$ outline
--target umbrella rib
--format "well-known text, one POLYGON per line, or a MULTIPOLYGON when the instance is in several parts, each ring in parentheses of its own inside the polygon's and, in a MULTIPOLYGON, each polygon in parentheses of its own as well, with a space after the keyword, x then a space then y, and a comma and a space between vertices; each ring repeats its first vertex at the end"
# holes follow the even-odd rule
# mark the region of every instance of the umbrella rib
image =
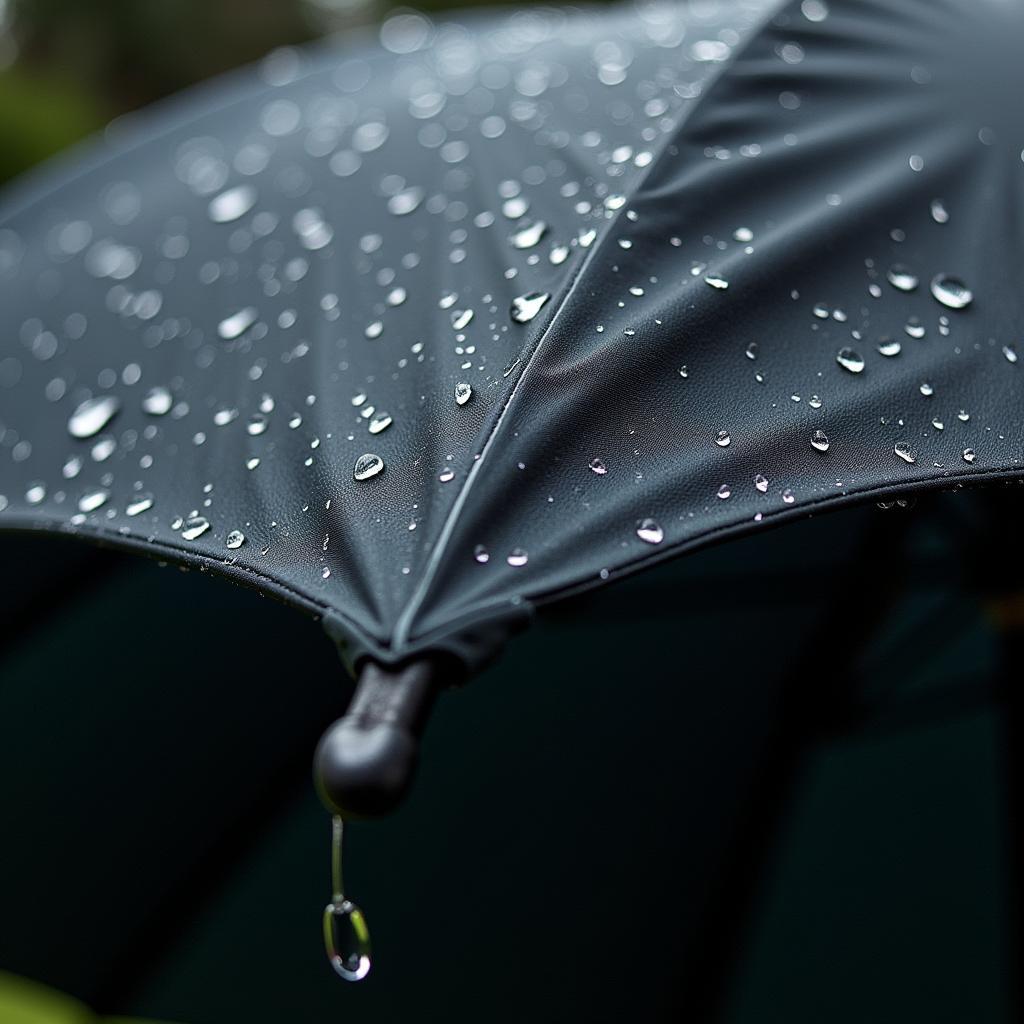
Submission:
MULTIPOLYGON (((545 341, 550 335, 559 317, 564 311, 590 267, 604 250, 629 205, 625 203, 607 224, 599 240, 587 254, 562 290, 553 312, 525 361, 523 369, 494 418, 478 457, 474 462, 443 523, 436 543, 419 582, 397 620, 392 637, 392 649, 401 650, 410 640, 412 622, 423 603, 443 561, 473 485, 506 419, 507 414, 545 341)), ((661 165, 666 152, 675 142, 721 80, 770 21, 785 4, 785 0, 777 0, 767 6, 760 19, 752 25, 742 46, 736 48, 725 62, 710 75, 699 99, 682 118, 674 130, 663 139, 656 155, 633 189, 631 198, 635 198, 643 189, 647 181, 661 165)))

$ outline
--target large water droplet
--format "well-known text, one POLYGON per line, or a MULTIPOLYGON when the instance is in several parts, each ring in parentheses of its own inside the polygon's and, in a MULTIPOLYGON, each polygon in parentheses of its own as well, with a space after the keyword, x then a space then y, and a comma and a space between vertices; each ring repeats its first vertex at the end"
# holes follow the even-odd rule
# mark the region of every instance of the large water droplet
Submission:
POLYGON ((658 544, 662 542, 664 538, 664 531, 658 522, 652 518, 645 518, 637 522, 636 532, 637 536, 643 541, 650 544, 658 544))
POLYGON ((382 459, 378 455, 370 453, 365 453, 359 457, 356 461, 353 472, 353 476, 356 481, 365 481, 381 473, 385 467, 382 459))
POLYGON ((98 433, 110 422, 120 409, 122 403, 116 396, 107 395, 89 399, 81 403, 74 411, 68 422, 69 433, 74 437, 80 439, 87 439, 98 433))
POLYGON ((932 296, 942 304, 952 309, 963 309, 973 301, 973 295, 971 291, 963 281, 950 275, 938 274, 932 280, 930 286, 932 296))
POLYGON ((865 362, 862 356, 852 348, 845 347, 840 349, 836 356, 836 360, 839 365, 851 373, 858 374, 864 370, 865 366, 865 362))
POLYGON ((532 292, 516 297, 512 300, 510 312, 512 320, 518 323, 525 323, 531 321, 537 314, 550 297, 548 293, 532 292))
MULTIPOLYGON (((343 848, 343 823, 340 816, 333 816, 332 821, 332 851, 331 862, 332 884, 332 898, 325 908, 323 918, 323 934, 326 952, 331 966, 339 976, 348 981, 359 981, 366 977, 371 967, 371 945, 369 931, 365 917, 358 906, 344 896, 342 870, 343 848)), ((325 569, 322 575, 325 579, 329 577, 329 570, 325 569)))

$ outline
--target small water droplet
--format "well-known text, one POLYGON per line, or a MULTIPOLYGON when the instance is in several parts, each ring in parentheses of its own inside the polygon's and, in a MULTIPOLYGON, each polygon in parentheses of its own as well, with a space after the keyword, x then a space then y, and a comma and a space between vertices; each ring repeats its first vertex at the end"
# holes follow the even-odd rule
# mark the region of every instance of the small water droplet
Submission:
POLYGON ((726 290, 729 286, 729 281, 719 275, 709 274, 704 277, 704 282, 713 288, 720 290, 726 290))
POLYGON ((795 495, 791 488, 786 487, 781 493, 781 496, 784 503, 789 504, 793 504, 795 501, 795 495))
POLYGON ((509 565, 515 567, 520 567, 526 565, 528 561, 528 554, 524 549, 516 547, 510 552, 506 560, 509 565))
POLYGON ((902 347, 900 342, 893 338, 886 337, 879 340, 877 347, 878 352, 885 357, 894 357, 900 354, 902 347))
POLYGON ((818 429, 813 432, 811 439, 811 445, 817 450, 823 452, 827 451, 831 445, 828 437, 822 430, 818 429))
POLYGON ((590 460, 589 465, 590 470, 595 474, 601 476, 606 475, 608 471, 605 463, 599 458, 594 458, 590 460))
POLYGON ((909 292, 915 290, 919 284, 919 277, 905 265, 898 263, 890 267, 886 275, 889 282, 893 287, 900 291, 909 292))
POLYGON ((68 431, 74 438, 87 439, 98 433, 114 418, 121 406, 120 400, 115 396, 105 395, 86 400, 77 407, 68 421, 68 431))
POLYGON ((767 493, 769 482, 767 478, 762 474, 759 473, 754 476, 754 484, 757 491, 761 493, 767 493))
POLYGON ((225 542, 227 547, 232 550, 240 548, 245 542, 245 535, 240 531, 236 529, 230 531, 227 535, 225 542))
POLYGON ((928 382, 922 382, 919 388, 921 394, 926 397, 932 397, 934 394, 934 386, 928 382))
POLYGON ((380 456, 371 453, 367 453, 360 456, 356 461, 353 472, 353 476, 356 481, 365 481, 379 474, 384 468, 384 463, 380 456))
POLYGON ((438 478, 439 482, 446 483, 451 481, 455 475, 454 470, 450 467, 446 467, 439 473, 438 478))
POLYGON ((720 447, 726 447, 730 445, 731 441, 731 436, 726 430, 720 430, 715 439, 715 443, 720 447))
POLYGON ((368 430, 371 435, 376 435, 381 433, 389 427, 393 423, 393 419, 389 413, 381 411, 377 411, 370 419, 368 425, 368 430))
POLYGON ((1002 349, 1003 354, 1007 361, 1015 365, 1018 361, 1018 354, 1014 346, 1010 345, 1004 345, 1002 349))
POLYGON ((462 406, 469 402, 472 396, 472 389, 470 384, 464 382, 460 382, 455 385, 454 394, 457 405, 462 406))
POLYGON ((130 517, 135 517, 152 508, 154 504, 154 500, 152 496, 148 494, 139 494, 132 498, 126 506, 125 511, 126 515, 130 517))
POLYGON ((547 224, 543 221, 537 221, 514 233, 509 239, 514 248, 522 250, 536 246, 547 232, 547 224))
POLYGON ((898 457, 909 464, 914 464, 917 460, 917 456, 909 442, 903 441, 899 441, 894 446, 894 452, 898 457))
POLYGON ((964 461, 968 463, 973 463, 976 458, 976 453, 974 449, 968 447, 963 450, 962 455, 964 461))
POLYGON ((645 518, 637 522, 636 532, 637 536, 643 541, 650 544, 658 544, 662 542, 664 538, 664 531, 658 522, 651 518, 645 518))
POLYGON ((939 224, 944 224, 948 222, 949 218, 949 214, 942 200, 940 199, 933 199, 930 207, 932 219, 939 224))
POLYGON ((490 560, 490 555, 486 547, 482 545, 477 545, 474 549, 474 560, 480 564, 485 564, 490 560))
POLYGON ((516 297, 512 300, 510 312, 512 320, 518 323, 527 323, 533 319, 551 296, 547 293, 532 292, 516 297))
POLYGON ((836 357, 836 362, 850 373, 859 374, 865 369, 865 362, 862 356, 852 348, 845 347, 840 349, 836 357))
POLYGON ((225 340, 232 340, 236 339, 255 323, 259 312, 253 307, 246 307, 220 321, 217 328, 219 336, 225 340))
POLYGON ((190 541, 197 539, 210 529, 210 525, 207 519, 202 516, 195 515, 187 517, 183 524, 182 535, 183 539, 190 541))
POLYGON ((78 508, 80 512, 85 513, 93 512, 103 506, 107 501, 109 497, 109 491, 101 488, 95 488, 82 495, 78 502, 78 508))
POLYGON ((416 187, 410 187, 397 192, 389 198, 387 205, 389 212, 397 216, 403 216, 414 212, 420 204, 424 195, 423 189, 416 187))
POLYGON ((149 415, 161 416, 169 412, 173 404, 173 398, 170 390, 165 387, 157 386, 148 390, 142 400, 142 410, 149 415))
POLYGON ((450 318, 453 329, 460 331, 464 329, 472 321, 474 314, 473 309, 466 309, 462 310, 455 310, 451 313, 450 318))
POLYGON ((256 202, 257 196, 256 189, 250 185, 241 185, 224 191, 209 201, 208 212, 210 219, 216 223, 228 223, 236 220, 252 209, 256 202))
POLYGON ((931 292, 935 299, 945 306, 952 309, 962 309, 968 306, 973 300, 973 294, 963 281, 950 275, 938 274, 932 280, 930 286, 931 292))
POLYGON ((721 500, 725 500, 731 497, 731 487, 727 484, 721 484, 715 495, 721 500))

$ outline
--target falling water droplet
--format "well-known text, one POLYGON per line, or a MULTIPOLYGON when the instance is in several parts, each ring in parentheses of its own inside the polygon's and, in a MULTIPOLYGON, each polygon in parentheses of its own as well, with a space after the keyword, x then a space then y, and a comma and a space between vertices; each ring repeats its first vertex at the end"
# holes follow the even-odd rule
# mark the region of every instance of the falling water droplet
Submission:
POLYGON ((112 420, 122 406, 120 400, 114 396, 107 395, 89 399, 81 403, 74 411, 68 422, 68 431, 74 438, 87 439, 98 433, 112 420))
POLYGON ((935 299, 947 307, 953 309, 962 309, 968 306, 973 300, 973 294, 963 281, 946 274, 938 274, 932 280, 930 286, 931 292, 935 299))
POLYGON ((595 474, 601 476, 606 475, 608 471, 605 463, 599 458, 594 458, 590 460, 589 465, 590 470, 595 474))
POLYGON ((811 445, 817 450, 823 452, 828 451, 830 444, 829 438, 822 430, 818 429, 812 434, 811 441, 811 445))
POLYGON ((893 287, 900 291, 909 292, 917 288, 919 284, 919 277, 905 265, 897 263, 890 267, 886 275, 889 282, 893 287))
POLYGON ((714 442, 720 447, 726 447, 730 445, 731 441, 731 436, 727 431, 723 430, 718 432, 714 442))
POLYGON ((898 457, 909 464, 916 463, 917 457, 911 445, 905 441, 899 441, 894 446, 894 452, 898 457))
POLYGON ((532 292, 516 297, 512 300, 510 312, 512 320, 518 323, 527 323, 533 319, 551 296, 547 293, 532 292))
POLYGON ((367 453, 360 456, 356 461, 353 472, 353 476, 356 481, 365 481, 379 474, 384 468, 384 462, 377 454, 367 453))
POLYGON ((460 382, 455 385, 454 394, 457 405, 462 406, 469 402, 472 396, 472 389, 470 384, 464 382, 460 382))
POLYGON ((657 521, 651 518, 645 518, 637 522, 636 533, 639 538, 645 542, 651 544, 658 544, 662 542, 664 538, 664 531, 657 521))
POLYGON ((240 548, 245 542, 245 535, 240 531, 236 529, 228 533, 225 541, 227 548, 234 550, 240 548))
POLYGON ((839 365, 851 373, 858 374, 864 370, 865 366, 865 362, 862 356, 850 347, 844 347, 837 352, 836 360, 839 365))
MULTIPOLYGON (((369 931, 365 917, 361 909, 344 895, 342 870, 343 846, 343 822, 340 816, 335 815, 332 819, 332 900, 326 905, 323 916, 323 933, 326 953, 331 966, 340 977, 347 981, 360 981, 366 977, 371 967, 371 947, 369 931)), ((330 574, 325 569, 324 579, 330 574)))

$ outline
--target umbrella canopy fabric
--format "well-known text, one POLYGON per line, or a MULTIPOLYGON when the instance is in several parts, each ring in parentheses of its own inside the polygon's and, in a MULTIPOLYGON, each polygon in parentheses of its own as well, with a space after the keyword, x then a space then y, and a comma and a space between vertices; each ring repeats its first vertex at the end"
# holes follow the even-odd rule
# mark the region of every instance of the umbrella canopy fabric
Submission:
POLYGON ((0 528, 60 530, 219 571, 319 614, 350 656, 397 660, 421 650, 451 650, 472 666, 532 607, 708 542, 845 502, 1019 475, 1024 434, 1019 355, 1024 131, 1015 108, 1023 85, 1024 11, 996 0, 721 1, 586 14, 545 12, 435 27, 418 15, 398 15, 362 47, 273 54, 260 68, 113 127, 103 144, 24 183, 0 211, 0 528))

